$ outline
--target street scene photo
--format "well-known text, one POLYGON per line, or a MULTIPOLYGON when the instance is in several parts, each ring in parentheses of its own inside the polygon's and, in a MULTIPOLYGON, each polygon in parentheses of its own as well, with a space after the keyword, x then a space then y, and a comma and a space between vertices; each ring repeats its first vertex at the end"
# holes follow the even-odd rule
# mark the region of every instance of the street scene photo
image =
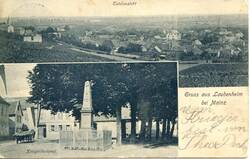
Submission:
POLYGON ((7 64, 1 65, 0 104, 1 115, 0 144, 0 153, 1 157, 17 157, 21 156, 27 158, 34 157, 37 155, 45 157, 148 157, 177 157, 178 141, 178 97, 177 62, 122 62, 116 63, 108 63, 55 64, 7 64))

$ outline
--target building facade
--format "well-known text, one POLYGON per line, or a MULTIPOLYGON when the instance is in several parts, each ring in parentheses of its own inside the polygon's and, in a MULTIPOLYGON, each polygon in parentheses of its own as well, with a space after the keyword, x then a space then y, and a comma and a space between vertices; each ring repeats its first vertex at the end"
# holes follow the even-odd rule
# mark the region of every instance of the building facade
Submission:
POLYGON ((23 41, 26 42, 38 43, 42 43, 42 35, 38 34, 34 34, 36 35, 27 35, 23 37, 23 41))
POLYGON ((0 137, 4 137, 9 136, 9 124, 8 111, 9 103, 7 103, 0 95, 0 137))
POLYGON ((9 109, 9 115, 10 123, 9 121, 10 126, 9 131, 10 131, 10 135, 14 135, 13 134, 22 130, 23 122, 23 113, 22 108, 20 102, 21 101, 17 102, 15 107, 9 107, 12 108, 16 108, 14 109, 9 109))
POLYGON ((63 130, 72 130, 76 127, 79 128, 79 126, 76 122, 75 124, 75 117, 71 116, 71 113, 57 112, 59 113, 53 114, 52 114, 50 110, 41 109, 40 116, 38 128, 37 134, 38 132, 38 138, 44 138, 54 140, 59 139, 59 132, 63 130))
POLYGON ((14 33, 14 26, 10 25, 7 27, 7 32, 10 33, 14 33))
POLYGON ((173 31, 168 32, 166 35, 167 40, 181 40, 181 33, 176 30, 171 30, 173 31))

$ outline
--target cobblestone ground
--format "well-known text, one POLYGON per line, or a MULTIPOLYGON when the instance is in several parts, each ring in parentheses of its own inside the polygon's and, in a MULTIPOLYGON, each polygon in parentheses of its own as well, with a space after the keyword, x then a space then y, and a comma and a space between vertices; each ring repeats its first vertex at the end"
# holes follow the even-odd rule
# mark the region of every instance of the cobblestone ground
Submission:
POLYGON ((13 158, 37 158, 41 157, 50 158, 61 158, 66 157, 70 158, 75 157, 177 157, 177 146, 162 146, 154 148, 146 148, 145 145, 123 145, 119 146, 113 145, 112 148, 105 151, 94 151, 72 150, 65 150, 61 148, 58 143, 36 141, 33 143, 25 143, 17 144, 13 141, 6 141, 0 143, 0 157, 13 158))

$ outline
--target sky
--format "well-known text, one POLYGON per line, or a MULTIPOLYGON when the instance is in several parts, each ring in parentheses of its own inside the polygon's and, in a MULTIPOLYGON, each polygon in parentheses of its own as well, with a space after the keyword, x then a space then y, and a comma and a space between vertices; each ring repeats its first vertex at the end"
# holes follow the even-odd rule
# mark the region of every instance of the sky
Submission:
POLYGON ((248 10, 248 1, 246 0, 0 0, 0 17, 14 17, 19 16, 23 17, 36 16, 144 16, 167 15, 184 15, 189 14, 193 15, 198 14, 204 14, 208 15, 213 14, 247 14, 248 10), (136 2, 136 5, 128 6, 121 6, 123 5, 114 6, 113 3, 114 2, 136 2))
POLYGON ((30 90, 29 84, 27 79, 28 73, 28 71, 30 71, 34 68, 36 64, 4 64, 5 70, 6 79, 7 91, 7 96, 5 93, 4 88, 2 82, 2 80, 0 80, 0 95, 3 97, 25 97, 30 96, 29 91, 30 93, 31 88, 30 90))

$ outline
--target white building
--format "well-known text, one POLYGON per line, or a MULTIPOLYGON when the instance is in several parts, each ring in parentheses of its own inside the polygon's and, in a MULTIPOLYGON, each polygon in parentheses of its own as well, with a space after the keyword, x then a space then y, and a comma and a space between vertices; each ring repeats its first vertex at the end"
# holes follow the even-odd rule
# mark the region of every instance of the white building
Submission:
POLYGON ((33 35, 27 35, 23 37, 23 41, 26 42, 41 43, 42 43, 42 35, 40 34, 35 34, 33 35))
POLYGON ((7 32, 10 33, 14 33, 14 26, 10 25, 7 27, 7 32))
POLYGON ((166 34, 166 39, 169 40, 181 40, 181 33, 176 30, 173 30, 169 32, 166 34))
POLYGON ((63 130, 73 130, 76 126, 77 128, 80 127, 76 124, 75 123, 75 117, 72 116, 71 113, 57 112, 59 113, 53 114, 52 114, 50 110, 48 110, 42 109, 41 111, 39 123, 38 128, 38 138, 43 138, 52 139, 54 140, 59 139, 59 132, 63 130))
MULTIPOLYGON (((13 106, 11 105, 9 109, 9 116, 10 122, 9 120, 10 127, 9 132, 10 130, 10 135, 12 135, 17 132, 21 131, 24 121, 23 120, 23 112, 20 101, 16 102, 15 105, 17 106, 13 106)), ((11 103, 13 104, 15 103, 13 103, 11 103)))

